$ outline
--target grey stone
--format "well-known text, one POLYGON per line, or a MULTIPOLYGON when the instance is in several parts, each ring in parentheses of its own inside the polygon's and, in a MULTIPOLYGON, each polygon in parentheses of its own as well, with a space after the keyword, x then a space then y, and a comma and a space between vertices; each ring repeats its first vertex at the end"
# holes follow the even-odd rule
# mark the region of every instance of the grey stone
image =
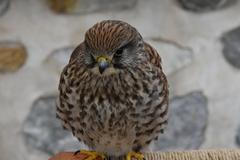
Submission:
POLYGON ((154 142, 152 148, 154 151, 163 150, 179 150, 194 149, 198 149, 204 141, 205 135, 205 130, 207 126, 208 122, 208 118, 207 99, 203 94, 203 93, 199 91, 195 91, 183 96, 175 97, 170 100, 169 123, 163 135, 160 135, 158 140, 154 142))
POLYGON ((119 0, 121 1, 113 0, 50 0, 50 6, 52 10, 59 13, 74 14, 84 14, 88 13, 106 11, 110 10, 112 11, 116 11, 133 8, 135 5, 137 1, 138 0, 119 0))
POLYGON ((79 142, 78 141, 77 139, 72 136, 70 132, 64 130, 61 125, 60 120, 56 119, 55 108, 55 103, 56 97, 54 96, 48 96, 46 97, 41 97, 35 101, 31 109, 29 114, 26 119, 23 126, 23 136, 26 143, 29 149, 32 148, 40 150, 49 154, 55 154, 61 151, 69 151, 67 150, 74 151, 78 150, 81 148, 85 148, 85 146, 79 142))
POLYGON ((157 50, 161 57, 163 61, 162 63, 165 73, 168 75, 172 74, 185 67, 190 65, 194 58, 194 54, 192 49, 190 47, 184 46, 176 42, 162 38, 158 38, 147 38, 146 41, 147 42, 150 44, 157 50))
POLYGON ((240 69, 240 36, 240 27, 238 27, 234 29, 223 34, 221 38, 221 40, 223 44, 223 54, 227 61, 233 66, 239 69, 240 69))
POLYGON ((177 0, 178 2, 184 9, 195 12, 203 12, 215 10, 223 8, 231 5, 237 2, 237 0, 177 0))
POLYGON ((239 126, 236 137, 236 143, 240 148, 240 124, 239 126))
POLYGON ((10 1, 8 0, 0 0, 0 16, 2 16, 8 9, 10 5, 10 1))
POLYGON ((71 55, 75 48, 76 47, 70 46, 66 47, 65 47, 54 50, 45 60, 44 62, 46 65, 47 66, 58 73, 62 73, 61 72, 65 65, 67 65, 71 55))

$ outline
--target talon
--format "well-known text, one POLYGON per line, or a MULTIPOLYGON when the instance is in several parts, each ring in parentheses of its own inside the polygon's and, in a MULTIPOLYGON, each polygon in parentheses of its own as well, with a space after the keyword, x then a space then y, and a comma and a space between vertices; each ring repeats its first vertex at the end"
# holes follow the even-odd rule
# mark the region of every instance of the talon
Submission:
POLYGON ((98 152, 94 151, 80 150, 78 152, 77 150, 74 154, 74 155, 78 154, 82 154, 87 156, 86 157, 84 160, 96 160, 100 158, 100 160, 106 160, 106 158, 105 154, 98 152))
POLYGON ((126 160, 131 160, 135 159, 136 160, 145 160, 144 155, 142 153, 138 152, 129 152, 126 157, 126 160))
POLYGON ((80 150, 78 150, 74 152, 74 156, 78 154, 79 152, 80 154, 80 150))

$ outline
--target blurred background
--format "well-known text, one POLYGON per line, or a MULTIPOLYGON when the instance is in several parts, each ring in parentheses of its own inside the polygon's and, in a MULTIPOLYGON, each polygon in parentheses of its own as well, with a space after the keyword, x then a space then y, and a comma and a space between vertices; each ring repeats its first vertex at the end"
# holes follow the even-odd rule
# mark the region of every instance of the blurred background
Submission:
POLYGON ((86 30, 99 21, 107 19, 116 19, 125 21, 137 28, 144 38, 148 42, 157 49, 163 60, 163 67, 167 75, 170 85, 170 118, 168 127, 162 136, 152 144, 151 149, 155 151, 162 150, 182 150, 220 148, 240 148, 240 6, 240 2, 235 0, 109 0, 0 0, 0 160, 36 160, 45 159, 54 154, 61 151, 74 151, 80 148, 85 148, 84 144, 79 144, 71 134, 62 129, 60 123, 55 117, 55 101, 60 73, 63 67, 68 62, 70 54, 77 45, 83 41, 86 30))

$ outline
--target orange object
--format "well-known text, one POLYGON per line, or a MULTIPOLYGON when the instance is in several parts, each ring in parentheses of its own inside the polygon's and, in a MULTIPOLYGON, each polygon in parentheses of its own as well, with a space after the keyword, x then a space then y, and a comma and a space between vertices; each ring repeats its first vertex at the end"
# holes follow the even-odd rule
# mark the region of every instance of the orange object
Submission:
MULTIPOLYGON (((87 158, 88 156, 88 155, 80 153, 79 153, 75 155, 74 156, 74 152, 61 152, 48 159, 49 160, 83 160, 87 158)), ((101 157, 99 157, 95 160, 101 160, 101 157)))

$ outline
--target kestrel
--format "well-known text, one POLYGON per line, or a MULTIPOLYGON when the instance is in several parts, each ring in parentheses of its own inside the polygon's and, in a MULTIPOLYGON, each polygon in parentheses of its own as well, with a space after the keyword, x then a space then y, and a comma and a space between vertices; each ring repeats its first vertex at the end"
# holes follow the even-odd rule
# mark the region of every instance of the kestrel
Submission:
POLYGON ((168 85, 166 77, 161 66, 161 58, 155 49, 145 42, 139 32, 133 27, 127 23, 115 20, 106 20, 96 24, 87 31, 85 35, 85 39, 73 52, 69 62, 63 70, 61 75, 59 87, 59 98, 57 102, 57 117, 61 119, 64 127, 69 130, 82 142, 95 151, 79 151, 90 154, 93 160, 98 156, 113 159, 125 157, 129 160, 134 158, 141 160, 144 158, 140 151, 147 147, 152 140, 157 139, 158 135, 163 131, 167 123, 168 114, 168 85))

